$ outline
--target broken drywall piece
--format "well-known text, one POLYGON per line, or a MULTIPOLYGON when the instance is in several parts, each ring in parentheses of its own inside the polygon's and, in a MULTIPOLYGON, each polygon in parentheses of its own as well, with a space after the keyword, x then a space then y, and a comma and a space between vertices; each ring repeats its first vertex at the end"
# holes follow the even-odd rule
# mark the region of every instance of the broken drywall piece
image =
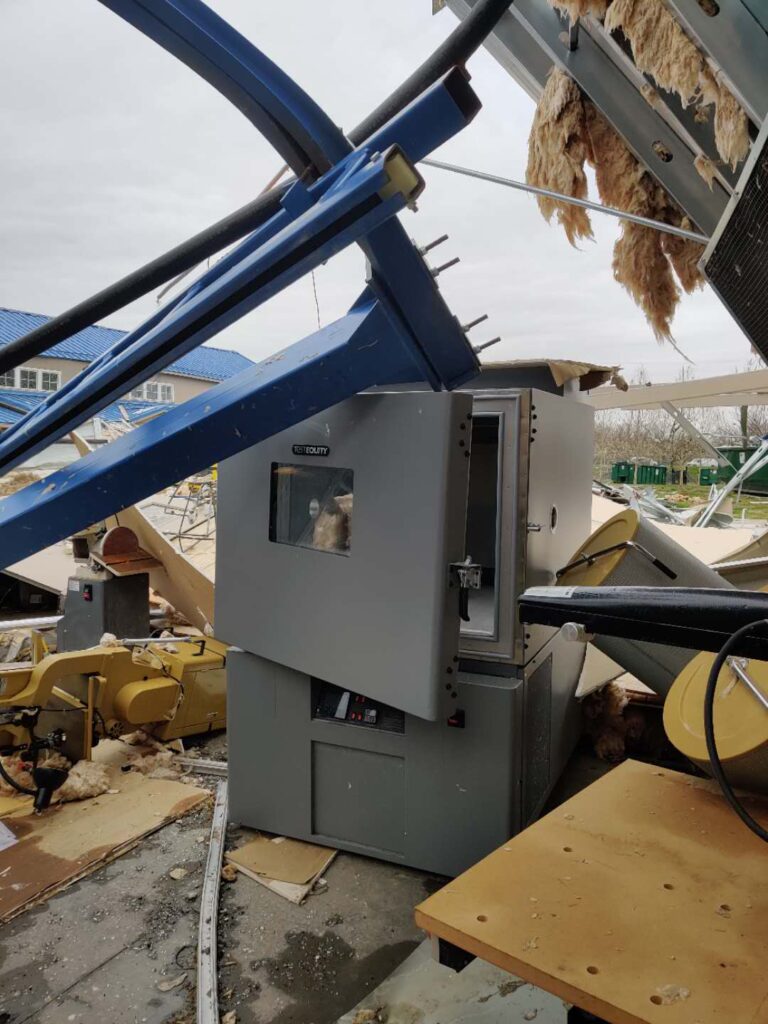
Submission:
POLYGON ((169 992, 181 986, 187 980, 187 973, 185 972, 171 979, 164 979, 157 982, 156 986, 159 991, 164 992, 169 992))

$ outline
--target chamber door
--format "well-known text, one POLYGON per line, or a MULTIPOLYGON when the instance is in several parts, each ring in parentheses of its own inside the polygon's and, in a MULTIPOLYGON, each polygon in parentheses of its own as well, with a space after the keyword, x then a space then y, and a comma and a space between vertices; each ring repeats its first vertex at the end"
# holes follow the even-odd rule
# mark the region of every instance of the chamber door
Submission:
POLYGON ((229 643, 322 680, 427 719, 438 717, 441 695, 456 676, 461 599, 457 563, 463 562, 472 401, 470 394, 421 392, 359 395, 226 461, 220 472, 217 542, 216 635, 229 643))

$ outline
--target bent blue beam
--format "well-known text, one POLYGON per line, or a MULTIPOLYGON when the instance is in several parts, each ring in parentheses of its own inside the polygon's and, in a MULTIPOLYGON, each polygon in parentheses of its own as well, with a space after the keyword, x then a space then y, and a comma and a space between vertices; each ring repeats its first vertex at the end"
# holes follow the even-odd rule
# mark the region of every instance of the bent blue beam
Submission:
POLYGON ((185 304, 176 308, 165 320, 109 362, 83 384, 69 391, 39 415, 34 415, 6 439, 0 440, 0 467, 10 469, 84 421, 92 412, 129 391, 133 386, 159 370, 168 362, 168 347, 175 357, 196 347, 395 214, 405 205, 406 197, 399 191, 384 199, 378 193, 390 183, 383 155, 365 163, 365 154, 356 154, 361 165, 339 180, 331 191, 258 249, 185 304))
POLYGON ((236 30, 199 0, 100 0, 100 2, 189 67, 237 107, 269 141, 298 176, 309 168, 321 174, 353 148, 341 131, 324 112, 295 82, 236 30))
MULTIPOLYGON (((461 69, 453 69, 373 135, 365 149, 382 152, 394 144, 399 145, 414 164, 463 129, 474 117, 480 108, 479 100, 469 84, 469 75, 461 69)), ((66 400, 69 394, 80 389, 107 365, 165 320, 171 313, 235 266, 241 258, 251 253, 289 223, 289 213, 282 210, 246 239, 183 293, 154 314, 138 328, 124 337, 110 350, 57 391, 53 393, 35 410, 5 432, 0 443, 0 467, 7 468, 19 462, 4 462, 2 453, 10 451, 14 434, 37 431, 40 424, 50 422, 48 410, 66 400)), ((400 249, 404 260, 422 262, 401 229, 400 249)), ((428 305, 433 307, 436 287, 422 269, 421 276, 428 305)), ((178 347, 164 350, 162 366, 156 364, 153 373, 183 354, 178 347)), ((322 194, 324 181, 309 186, 308 193, 313 196, 322 194)), ((447 310, 443 308, 435 324, 444 323, 447 310)), ((342 169, 357 157, 351 155, 341 162, 342 169)), ((97 411, 104 403, 89 406, 89 412, 97 411)), ((401 259, 393 259, 395 265, 401 265, 401 259)), ((408 289, 413 290, 412 276, 408 289)))
MULTIPOLYGON (((72 392, 83 394, 95 379, 100 378, 103 369, 130 350, 133 358, 144 358, 147 352, 156 348, 153 335, 139 346, 138 341, 146 338, 152 330, 165 322, 180 306, 239 266, 247 258, 289 226, 296 215, 295 208, 293 214, 286 209, 282 209, 240 243, 223 259, 207 271, 181 295, 165 304, 138 327, 124 336, 91 364, 56 391, 51 393, 40 407, 19 423, 5 432, 0 443, 0 453, 10 449, 12 435, 19 433, 31 433, 37 423, 48 422, 48 410, 53 406, 63 408, 72 392)), ((321 201, 334 183, 339 168, 334 168, 333 172, 305 190, 303 185, 294 182, 291 191, 304 195, 300 205, 293 199, 294 207, 298 205, 306 210, 313 202, 321 201)), ((164 350, 166 365, 183 355, 189 348, 174 347, 164 350)), ((357 153, 341 162, 340 168, 346 168, 352 159, 359 167, 361 154, 357 153)), ((155 365, 153 373, 162 367, 155 365)), ((0 454, 0 466, 4 464, 0 454)))
POLYGON ((234 454, 362 390, 408 374, 416 380, 421 372, 414 362, 409 339, 395 333, 379 302, 367 291, 344 318, 75 462, 0 502, 0 567, 5 567, 112 514, 177 481, 234 454))

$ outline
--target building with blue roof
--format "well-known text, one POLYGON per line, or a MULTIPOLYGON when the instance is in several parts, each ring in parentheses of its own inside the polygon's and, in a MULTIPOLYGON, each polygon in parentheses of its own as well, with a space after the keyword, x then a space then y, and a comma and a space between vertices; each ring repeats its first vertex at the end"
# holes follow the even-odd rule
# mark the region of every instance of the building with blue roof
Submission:
MULTIPOLYGON (((0 374, 0 429, 8 426, 23 414, 25 400, 37 405, 48 392, 55 391, 123 337, 126 332, 96 325, 80 331, 29 362, 5 374, 0 374)), ((118 403, 103 412, 102 419, 125 418, 129 406, 132 413, 127 418, 139 417, 138 412, 147 405, 161 405, 165 407, 185 401, 221 381, 226 380, 252 365, 252 361, 238 352, 202 344, 132 391, 125 401, 118 403)), ((0 347, 24 335, 48 321, 49 316, 0 307, 0 347)))

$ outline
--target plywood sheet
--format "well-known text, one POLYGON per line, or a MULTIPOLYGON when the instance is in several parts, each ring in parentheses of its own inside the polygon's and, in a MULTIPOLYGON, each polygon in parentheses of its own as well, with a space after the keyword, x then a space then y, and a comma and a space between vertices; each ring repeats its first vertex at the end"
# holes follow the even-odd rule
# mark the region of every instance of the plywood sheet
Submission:
MULTIPOLYGON (((626 762, 549 814, 421 904, 415 911, 418 926, 615 1024, 766 1024, 768 1020, 768 974, 764 962, 768 945, 768 893, 765 845, 742 825, 713 784, 635 762, 626 762)), ((749 800, 750 811, 768 825, 768 804, 749 800)))
POLYGON ((122 773, 118 763, 112 763, 110 771, 114 791, 93 799, 53 807, 39 816, 27 814, 29 800, 16 801, 25 807, 7 814, 1 820, 20 839, 16 845, 0 853, 0 922, 4 922, 29 906, 131 848, 139 839, 204 802, 210 795, 207 790, 164 779, 151 779, 137 773, 122 773))

